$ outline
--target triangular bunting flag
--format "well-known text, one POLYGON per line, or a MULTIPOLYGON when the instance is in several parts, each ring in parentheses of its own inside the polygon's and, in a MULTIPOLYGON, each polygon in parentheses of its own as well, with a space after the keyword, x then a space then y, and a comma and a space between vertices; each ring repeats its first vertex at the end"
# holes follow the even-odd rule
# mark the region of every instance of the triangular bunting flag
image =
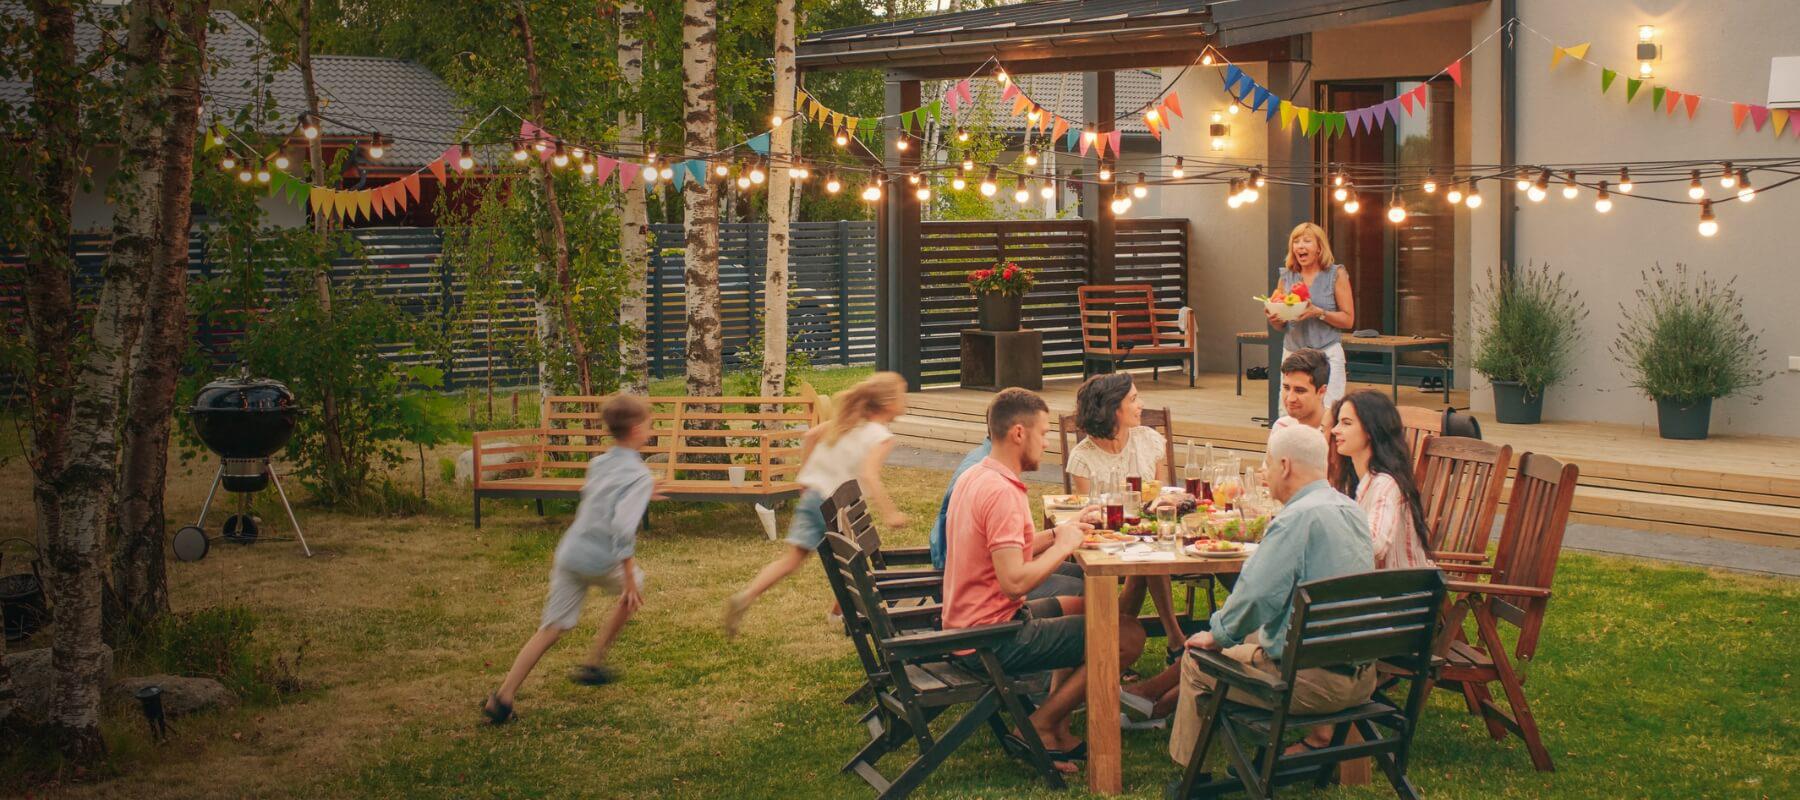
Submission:
POLYGON ((930 119, 935 121, 941 119, 943 115, 943 107, 941 102, 937 100, 933 100, 927 107, 930 119))
POLYGON ((954 87, 946 88, 943 99, 951 113, 956 113, 959 107, 959 98, 954 87))
POLYGON ((1344 135, 1347 131, 1347 122, 1345 113, 1333 113, 1330 119, 1332 126, 1334 136, 1344 135))
POLYGON ((1785 109, 1772 109, 1770 113, 1773 124, 1773 130, 1776 138, 1780 137, 1789 120, 1790 111, 1785 109))
POLYGON ((1460 59, 1450 64, 1446 69, 1446 72, 1453 80, 1456 86, 1462 86, 1462 60, 1460 59))
POLYGON ((1565 48, 1568 55, 1578 59, 1584 59, 1590 48, 1590 43, 1583 43, 1565 48))
POLYGON ((1349 132, 1352 136, 1361 134, 1364 124, 1364 109, 1354 109, 1346 112, 1349 123, 1349 132))
POLYGON ((1741 129, 1748 114, 1749 108, 1746 104, 1740 103, 1732 103, 1732 116, 1735 129, 1741 129))
POLYGON ((815 124, 823 123, 828 117, 830 111, 822 105, 815 102, 810 109, 810 115, 815 124))
POLYGON ((1181 109, 1177 93, 1171 91, 1166 95, 1165 102, 1166 107, 1178 118, 1185 118, 1181 109))
POLYGON ((1116 129, 1108 133, 1109 143, 1116 158, 1121 152, 1121 146, 1122 132, 1116 129))
POLYGON ((1626 99, 1628 104, 1632 101, 1643 85, 1643 80, 1632 78, 1627 79, 1626 99))
POLYGON ((901 113, 900 118, 902 125, 902 133, 909 132, 914 128, 914 116, 917 110, 909 110, 901 113))
POLYGON ((706 161, 698 159, 694 159, 687 162, 692 181, 700 183, 705 183, 707 172, 710 165, 706 161))
POLYGON ((1069 123, 1064 119, 1059 116, 1054 118, 1054 126, 1051 135, 1052 142, 1057 139, 1063 138, 1065 134, 1070 128, 1069 123))
POLYGON ((1672 117, 1680 103, 1682 96, 1681 92, 1674 90, 1667 90, 1666 113, 1672 117))
POLYGON ((357 213, 362 219, 367 220, 372 218, 371 214, 372 206, 372 190, 362 190, 354 193, 353 197, 357 213))
POLYGON ((1382 111, 1385 119, 1378 124, 1384 125, 1388 122, 1398 123, 1401 116, 1401 111, 1399 99, 1389 99, 1381 105, 1382 111))
POLYGON ((1617 72, 1611 69, 1607 69, 1603 68, 1601 75, 1601 86, 1603 94, 1607 92, 1617 77, 1617 72))
POLYGON ((317 187, 309 187, 308 198, 308 205, 311 211, 316 215, 325 215, 325 194, 327 190, 317 187))
POLYGON ((973 102, 971 83, 969 79, 963 79, 956 84, 956 89, 963 103, 968 103, 973 102))
POLYGON ((1554 69, 1559 65, 1561 61, 1567 54, 1567 50, 1559 45, 1553 48, 1550 68, 1554 69))
POLYGON ((618 160, 603 156, 595 156, 596 166, 595 179, 597 185, 604 185, 607 181, 618 164, 618 160))
POLYGON ((1653 87, 1652 98, 1652 107, 1654 111, 1660 109, 1662 103, 1668 91, 1663 87, 1657 86, 1653 87))
POLYGON ((1769 116, 1769 107, 1761 105, 1750 105, 1750 114, 1756 131, 1760 132, 1767 123, 1769 116))
POLYGON ((1306 107, 1295 107, 1295 115, 1300 127, 1300 132, 1305 135, 1311 135, 1312 126, 1311 124, 1312 110, 1306 107))
POLYGON ((420 174, 415 172, 402 181, 403 185, 411 200, 415 202, 419 200, 421 196, 421 178, 420 174))
MULTIPOLYGON (((880 138, 880 130, 878 118, 865 118, 860 121, 859 137, 866 142, 872 143, 880 138)), ((765 152, 767 148, 765 144, 765 152)))
POLYGON ((1070 135, 1078 137, 1079 147, 1078 153, 1084 157, 1097 139, 1091 139, 1085 130, 1079 132, 1072 130, 1070 135))
POLYGON ((223 142, 225 138, 225 129, 222 124, 216 124, 207 130, 209 135, 204 138, 203 150, 211 150, 223 146, 223 142))
MULTIPOLYGON (((1094 146, 1097 156, 1103 158, 1105 157, 1106 149, 1109 142, 1109 134, 1104 132, 1098 133, 1094 141, 1094 146)), ((1115 156, 1117 155, 1115 150, 1115 156)))
POLYGON ((1286 100, 1282 100, 1279 104, 1280 125, 1283 130, 1287 130, 1291 126, 1296 114, 1296 109, 1290 101, 1286 100))
POLYGON ((446 182, 446 172, 444 159, 440 158, 432 161, 427 164, 428 170, 440 184, 446 182))
POLYGON ((1011 114, 1015 116, 1020 115, 1031 102, 1028 97, 1020 96, 1016 96, 1013 98, 1011 114))
POLYGON ((386 186, 375 188, 371 193, 371 211, 373 216, 378 218, 386 216, 387 212, 386 207, 386 186))
POLYGON ((1259 111, 1264 103, 1268 101, 1271 93, 1267 88, 1260 85, 1255 85, 1251 111, 1259 111))
POLYGON ((682 191, 689 177, 690 173, 688 166, 689 162, 683 161, 676 165, 671 181, 677 192, 682 191))
POLYGON ((1224 86, 1226 91, 1236 95, 1235 86, 1244 75, 1241 68, 1234 64, 1228 66, 1224 73, 1224 86))
POLYGON ((639 165, 632 162, 621 161, 618 165, 618 171, 620 178, 620 185, 621 189, 629 189, 637 178, 640 169, 639 165))
POLYGON ((1411 91, 1414 96, 1414 103, 1415 107, 1421 110, 1425 109, 1428 101, 1427 96, 1428 83, 1421 83, 1411 91))
POLYGON ((1325 130, 1325 121, 1329 112, 1324 112, 1313 110, 1307 122, 1305 132, 1309 136, 1316 136, 1321 130, 1325 130))
POLYGON ((1693 94, 1689 94, 1683 97, 1683 102, 1690 120, 1694 119, 1700 99, 1700 96, 1693 94))
POLYGON ((766 132, 746 140, 746 145, 752 150, 760 155, 766 156, 769 152, 771 141, 771 134, 766 132))
POLYGON ((1398 96, 1398 100, 1408 116, 1411 116, 1413 109, 1413 94, 1409 91, 1398 96))
POLYGON ((1276 96, 1272 96, 1265 109, 1265 121, 1268 122, 1274 120, 1279 112, 1279 106, 1276 100, 1276 96))
POLYGON ((1011 99, 1020 93, 1019 86, 1015 83, 1009 83, 1003 92, 1001 98, 1003 101, 1011 99))

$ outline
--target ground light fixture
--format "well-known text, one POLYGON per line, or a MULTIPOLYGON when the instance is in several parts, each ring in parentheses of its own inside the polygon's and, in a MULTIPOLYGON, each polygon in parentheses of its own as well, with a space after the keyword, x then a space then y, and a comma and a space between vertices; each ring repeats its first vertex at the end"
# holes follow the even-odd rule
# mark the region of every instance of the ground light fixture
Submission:
POLYGON ((988 173, 979 186, 980 193, 985 197, 993 197, 997 191, 997 168, 990 166, 988 173))
POLYGON ((1137 199, 1144 199, 1148 193, 1148 188, 1145 173, 1139 171, 1136 182, 1133 185, 1131 191, 1132 196, 1137 199))
POLYGON ((1030 197, 1025 177, 1021 174, 1017 179, 1015 191, 1013 195, 1014 202, 1020 204, 1024 204, 1029 201, 1030 197))
POLYGON ((1609 182, 1603 180, 1599 182, 1594 206, 1596 211, 1603 214, 1609 212, 1613 206, 1613 202, 1608 191, 1609 182))
POLYGON ((1716 235, 1719 229, 1719 225, 1715 217, 1710 200, 1702 200, 1700 219, 1698 226, 1698 231, 1702 237, 1712 237, 1716 235))

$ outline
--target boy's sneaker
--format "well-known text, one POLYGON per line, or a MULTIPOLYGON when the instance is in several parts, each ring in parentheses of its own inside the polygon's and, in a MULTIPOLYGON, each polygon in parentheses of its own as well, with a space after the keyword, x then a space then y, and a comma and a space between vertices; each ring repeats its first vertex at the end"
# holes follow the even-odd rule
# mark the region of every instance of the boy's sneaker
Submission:
POLYGON ((729 640, 734 639, 738 635, 741 623, 750 605, 749 600, 740 594, 734 594, 726 600, 723 621, 724 636, 729 640))
POLYGON ((574 670, 570 676, 571 682, 585 686, 598 686, 617 681, 617 673, 602 666, 584 665, 574 670))

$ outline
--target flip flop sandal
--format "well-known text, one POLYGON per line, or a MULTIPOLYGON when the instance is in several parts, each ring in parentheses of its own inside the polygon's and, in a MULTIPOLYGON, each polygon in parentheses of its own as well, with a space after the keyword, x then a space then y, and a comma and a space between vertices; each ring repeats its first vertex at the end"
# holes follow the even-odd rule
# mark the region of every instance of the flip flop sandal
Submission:
POLYGON ((571 682, 585 686, 598 686, 607 684, 617 680, 617 675, 613 671, 601 666, 583 666, 576 669, 570 676, 571 682))
POLYGON ((503 725, 515 719, 512 705, 500 702, 496 693, 490 695, 481 707, 481 712, 488 724, 495 726, 503 725))
MULTIPOLYGON (((1082 742, 1072 749, 1065 751, 1045 748, 1046 754, 1052 762, 1078 762, 1087 760, 1088 752, 1087 742, 1082 742)), ((1024 760, 1028 759, 1029 748, 1017 734, 1009 733, 1002 736, 1003 747, 1010 756, 1024 760)))

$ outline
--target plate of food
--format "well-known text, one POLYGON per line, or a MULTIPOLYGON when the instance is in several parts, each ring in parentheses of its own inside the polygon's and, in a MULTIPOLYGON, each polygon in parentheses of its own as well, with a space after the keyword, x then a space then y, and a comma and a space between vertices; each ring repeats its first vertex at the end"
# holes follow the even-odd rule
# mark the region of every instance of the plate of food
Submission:
POLYGON ((1226 559, 1245 558, 1256 549, 1257 544, 1215 539, 1196 541, 1185 549, 1188 554, 1205 558, 1226 559))
POLYGON ((1119 532, 1101 529, 1096 529, 1086 533, 1081 547, 1085 549, 1099 549, 1116 546, 1138 541, 1137 537, 1119 532))
POLYGON ((1046 495, 1044 499, 1048 507, 1055 509, 1080 509, 1089 504, 1089 496, 1078 494, 1068 495, 1046 495))

